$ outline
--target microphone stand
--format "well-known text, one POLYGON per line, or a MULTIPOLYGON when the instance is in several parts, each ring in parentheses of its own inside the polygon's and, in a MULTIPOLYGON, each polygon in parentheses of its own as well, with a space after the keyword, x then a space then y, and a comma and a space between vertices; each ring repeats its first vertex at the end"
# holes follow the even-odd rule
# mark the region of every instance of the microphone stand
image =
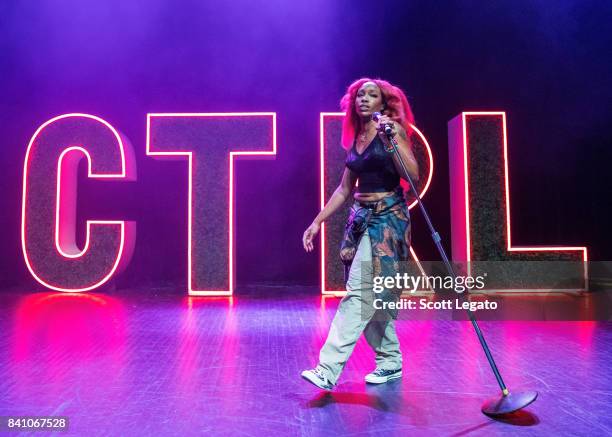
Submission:
MULTIPOLYGON (((474 329, 497 381, 502 392, 501 397, 497 397, 489 399, 482 405, 481 410, 485 415, 496 416, 506 414, 522 409, 536 400, 538 393, 533 391, 510 393, 504 382, 482 332, 475 318, 474 313, 467 308, 467 314, 474 329)), ((424 218, 431 233, 432 238, 437 248, 449 275, 453 278, 455 284, 456 275, 443 247, 440 236, 433 226, 424 205, 414 184, 408 172, 402 157, 398 151, 398 145, 395 139, 391 127, 387 124, 384 131, 393 149, 386 151, 396 154, 412 192, 416 199, 424 218)))

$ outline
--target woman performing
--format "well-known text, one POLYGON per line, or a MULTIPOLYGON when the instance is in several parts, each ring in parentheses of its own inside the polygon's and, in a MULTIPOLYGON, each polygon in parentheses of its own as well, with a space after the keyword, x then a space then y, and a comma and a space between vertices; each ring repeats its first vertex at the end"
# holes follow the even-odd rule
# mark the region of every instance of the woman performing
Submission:
POLYGON ((388 124, 397 142, 399 152, 413 181, 418 180, 418 165, 410 146, 409 124, 413 122, 413 115, 405 95, 400 89, 383 80, 363 78, 352 83, 340 103, 346 115, 343 122, 342 143, 347 152, 346 166, 340 183, 327 203, 303 234, 303 246, 308 253, 313 250, 313 239, 319 231, 321 223, 342 206, 358 182, 339 255, 349 271, 345 276, 347 293, 340 302, 325 343, 320 351, 319 364, 313 369, 302 372, 302 377, 322 389, 329 390, 334 387, 362 331, 376 354, 376 369, 364 378, 367 383, 380 384, 402 376, 402 359, 394 322, 398 310, 376 309, 374 300, 397 301, 402 289, 374 290, 374 277, 393 277, 404 271, 410 255, 410 218, 399 176, 406 179, 397 156, 391 147, 383 128, 388 124), (382 114, 376 122, 373 118, 373 113, 382 114))

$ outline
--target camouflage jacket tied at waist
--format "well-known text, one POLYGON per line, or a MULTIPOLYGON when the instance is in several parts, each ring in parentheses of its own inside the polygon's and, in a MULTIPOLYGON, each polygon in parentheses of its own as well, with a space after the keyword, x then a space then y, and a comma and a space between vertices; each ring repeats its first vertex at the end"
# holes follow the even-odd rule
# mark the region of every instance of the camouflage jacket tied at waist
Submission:
MULTIPOLYGON (((345 230, 340 252, 341 259, 345 265, 345 283, 348 278, 348 272, 354 258, 362 235, 367 228, 372 248, 372 263, 373 277, 395 277, 397 273, 402 274, 406 272, 410 254, 411 231, 410 218, 403 190, 400 186, 390 195, 376 202, 363 202, 355 201, 351 207, 345 230)), ((397 301, 402 293, 402 288, 386 289, 376 296, 384 301, 397 301)), ((393 318, 397 318, 397 309, 387 311, 393 318)))

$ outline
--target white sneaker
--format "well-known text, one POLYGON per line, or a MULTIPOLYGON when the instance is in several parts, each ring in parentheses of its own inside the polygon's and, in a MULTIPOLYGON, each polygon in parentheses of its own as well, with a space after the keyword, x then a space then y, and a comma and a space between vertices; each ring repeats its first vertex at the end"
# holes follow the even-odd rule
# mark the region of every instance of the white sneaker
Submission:
POLYGON ((365 376, 365 382, 372 384, 379 384, 388 382, 388 381, 402 377, 402 368, 394 370, 376 368, 373 372, 365 376))
POLYGON ((324 390, 332 390, 334 385, 329 381, 325 375, 320 367, 316 367, 315 369, 310 370, 306 370, 301 373, 301 375, 304 379, 318 387, 324 390))

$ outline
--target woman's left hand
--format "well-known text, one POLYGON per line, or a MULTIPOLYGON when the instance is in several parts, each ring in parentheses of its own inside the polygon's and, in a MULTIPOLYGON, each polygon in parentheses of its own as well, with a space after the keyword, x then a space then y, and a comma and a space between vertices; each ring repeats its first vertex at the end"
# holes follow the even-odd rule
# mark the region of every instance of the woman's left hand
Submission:
POLYGON ((385 127, 385 125, 390 125, 391 127, 391 134, 393 137, 397 134, 397 130, 396 123, 392 119, 385 115, 381 115, 377 123, 377 129, 382 138, 383 137, 386 138, 385 127))

